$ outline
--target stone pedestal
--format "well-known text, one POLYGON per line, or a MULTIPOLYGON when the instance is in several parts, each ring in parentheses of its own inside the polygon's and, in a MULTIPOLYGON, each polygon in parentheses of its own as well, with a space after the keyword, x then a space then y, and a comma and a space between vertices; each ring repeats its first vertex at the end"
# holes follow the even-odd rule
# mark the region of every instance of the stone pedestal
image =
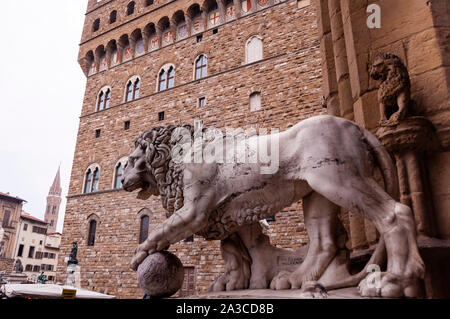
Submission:
POLYGON ((435 150, 438 144, 435 129, 430 121, 423 117, 411 117, 393 125, 380 127, 376 133, 377 136, 389 152, 394 155, 397 168, 400 196, 400 202, 410 207, 413 211, 419 236, 431 237, 435 236, 435 229, 433 209, 429 192, 430 188, 423 159, 425 153, 435 150))
POLYGON ((2 278, 9 284, 24 284, 28 282, 28 278, 26 274, 14 272, 2 278))
POLYGON ((79 266, 75 264, 69 264, 67 268, 67 276, 66 285, 78 288, 81 288, 81 278, 80 274, 81 274, 80 270, 81 270, 80 266, 79 266))

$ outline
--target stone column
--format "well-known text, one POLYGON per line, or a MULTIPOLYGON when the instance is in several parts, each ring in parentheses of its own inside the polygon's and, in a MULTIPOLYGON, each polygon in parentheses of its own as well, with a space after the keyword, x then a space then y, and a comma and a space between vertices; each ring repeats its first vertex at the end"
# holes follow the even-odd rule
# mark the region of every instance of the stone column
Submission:
POLYGON ((333 44, 331 36, 330 20, 328 10, 328 0, 315 0, 315 4, 318 11, 318 25, 320 41, 320 46, 322 57, 322 65, 323 83, 322 88, 324 96, 324 105, 326 105, 328 114, 336 116, 340 116, 340 108, 338 94, 336 71, 334 59, 333 44))
POLYGON ((193 23, 192 22, 192 18, 188 15, 186 13, 185 18, 187 33, 187 37, 190 37, 192 33, 191 31, 193 23))
POLYGON ((144 49, 147 54, 149 51, 149 45, 150 35, 147 31, 144 31, 143 30, 142 35, 144 42, 144 49))
POLYGON ((242 13, 241 12, 242 9, 241 4, 241 0, 233 0, 233 4, 235 9, 235 14, 236 18, 237 18, 241 17, 242 13))
POLYGON ((340 2, 339 0, 328 0, 328 7, 334 56, 338 89, 338 93, 340 104, 340 116, 352 120, 354 119, 353 110, 353 101, 351 88, 345 40, 340 2))
POLYGON ((119 63, 120 65, 123 61, 123 57, 124 47, 120 42, 120 40, 117 44, 117 48, 119 59, 119 63))
POLYGON ((162 46, 162 31, 160 27, 159 26, 155 26, 156 35, 158 39, 158 47, 161 48, 162 46))
POLYGON ((220 16, 219 19, 219 23, 222 24, 226 22, 226 9, 222 1, 223 0, 217 0, 218 7, 220 16))
POLYGON ((136 44, 136 40, 132 37, 130 37, 129 40, 131 55, 133 59, 135 55, 136 44))
POLYGON ((257 10, 257 0, 250 0, 251 4, 251 6, 250 13, 256 12, 257 10))
POLYGON ((424 117, 415 116, 408 118, 393 126, 381 127, 377 130, 376 134, 387 150, 395 155, 400 193, 400 202, 410 207, 414 214, 418 235, 424 237, 434 237, 436 234, 436 226, 434 220, 433 208, 431 204, 431 197, 426 173, 424 168, 423 155, 425 152, 434 150, 438 144, 437 138, 435 135, 435 130, 431 122, 424 117))
POLYGON ((202 31, 206 31, 208 28, 208 14, 205 9, 202 8, 202 14, 201 12, 202 21, 204 26, 204 30, 202 31))
POLYGON ((172 33, 173 39, 173 43, 175 43, 177 39, 177 26, 178 26, 176 22, 174 20, 170 20, 170 30, 172 33))

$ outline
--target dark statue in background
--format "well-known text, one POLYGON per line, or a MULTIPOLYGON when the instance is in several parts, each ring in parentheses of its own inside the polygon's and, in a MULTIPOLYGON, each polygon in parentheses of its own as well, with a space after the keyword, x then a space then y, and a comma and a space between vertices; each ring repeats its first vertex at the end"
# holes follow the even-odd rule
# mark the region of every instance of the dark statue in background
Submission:
POLYGON ((20 259, 17 259, 14 266, 14 272, 17 273, 22 273, 23 271, 23 267, 22 263, 20 259))
POLYGON ((68 264, 69 265, 73 264, 77 265, 78 264, 77 255, 77 251, 78 247, 77 242, 73 242, 73 246, 69 257, 68 264))

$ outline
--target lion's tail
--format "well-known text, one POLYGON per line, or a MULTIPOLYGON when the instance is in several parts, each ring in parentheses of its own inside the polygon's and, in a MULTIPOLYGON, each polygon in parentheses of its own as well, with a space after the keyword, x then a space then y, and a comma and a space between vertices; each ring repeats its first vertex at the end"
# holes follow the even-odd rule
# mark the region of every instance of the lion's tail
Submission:
MULTIPOLYGON (((363 136, 364 142, 368 144, 381 171, 383 177, 385 188, 387 193, 397 201, 399 197, 399 192, 397 174, 393 160, 385 148, 381 143, 374 135, 364 128, 360 128, 363 136)), ((354 286, 359 284, 368 274, 368 267, 373 264, 381 266, 386 260, 386 249, 383 236, 380 236, 378 243, 370 259, 362 271, 340 281, 329 285, 325 285, 325 289, 329 290, 354 286)))

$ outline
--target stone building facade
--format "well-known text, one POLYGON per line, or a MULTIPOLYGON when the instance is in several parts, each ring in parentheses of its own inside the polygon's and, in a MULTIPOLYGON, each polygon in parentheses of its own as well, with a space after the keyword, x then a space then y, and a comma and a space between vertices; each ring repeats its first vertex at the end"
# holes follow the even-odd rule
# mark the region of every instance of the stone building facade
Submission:
POLYGON ((44 273, 51 284, 55 282, 59 248, 61 238, 61 234, 50 231, 49 224, 45 221, 32 216, 22 211, 17 229, 17 240, 14 249, 14 260, 20 259, 24 269, 24 273, 27 275, 30 282, 36 282, 37 277, 40 273, 44 273))
MULTIPOLYGON (((11 259, 14 257, 14 246, 16 241, 17 231, 18 224, 22 209, 22 206, 26 201, 18 197, 13 196, 8 193, 0 193, 0 232, 1 236, 0 241, 0 258, 11 259)), ((5 261, 4 263, 9 265, 9 262, 5 261)), ((0 269, 1 270, 7 270, 5 269, 0 269)))
MULTIPOLYGON (((127 155, 134 149, 134 139, 143 131, 158 125, 187 123, 222 128, 275 128, 281 131, 308 117, 326 112, 322 105, 322 73, 316 9, 309 1, 285 0, 216 0, 197 1, 193 0, 159 1, 89 0, 79 53, 79 62, 87 78, 86 91, 83 103, 67 202, 57 281, 65 282, 64 257, 69 255, 73 241, 78 242, 78 258, 81 269, 81 287, 112 294, 122 298, 140 298, 143 294, 137 285, 136 273, 130 270, 129 263, 142 233, 150 231, 165 219, 165 213, 158 199, 138 200, 135 193, 127 193, 120 189, 119 181, 127 155)), ((220 255, 219 242, 195 237, 169 247, 183 261, 187 280, 182 295, 203 292, 224 269, 220 255)), ((286 248, 294 248, 307 242, 300 205, 296 204, 276 216, 268 232, 273 244, 286 248)))

